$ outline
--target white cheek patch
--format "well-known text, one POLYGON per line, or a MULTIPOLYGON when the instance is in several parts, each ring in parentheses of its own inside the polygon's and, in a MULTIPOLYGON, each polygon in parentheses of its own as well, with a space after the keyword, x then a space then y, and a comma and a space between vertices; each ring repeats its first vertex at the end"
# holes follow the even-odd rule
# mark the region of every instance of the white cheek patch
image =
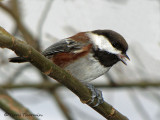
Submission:
POLYGON ((99 47, 99 49, 106 51, 110 53, 116 54, 120 54, 121 52, 122 51, 118 50, 112 46, 112 45, 107 38, 102 36, 103 35, 99 35, 92 33, 88 33, 88 34, 92 41, 94 45, 99 47))

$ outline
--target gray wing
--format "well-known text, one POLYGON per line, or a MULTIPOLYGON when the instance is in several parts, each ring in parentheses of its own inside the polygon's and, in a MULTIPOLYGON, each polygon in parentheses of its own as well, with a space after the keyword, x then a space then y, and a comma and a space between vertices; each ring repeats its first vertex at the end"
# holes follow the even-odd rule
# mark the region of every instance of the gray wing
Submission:
POLYGON ((70 39, 64 39, 52 45, 43 51, 42 54, 47 57, 51 56, 57 53, 64 52, 73 52, 81 49, 84 45, 85 44, 74 41, 70 39))

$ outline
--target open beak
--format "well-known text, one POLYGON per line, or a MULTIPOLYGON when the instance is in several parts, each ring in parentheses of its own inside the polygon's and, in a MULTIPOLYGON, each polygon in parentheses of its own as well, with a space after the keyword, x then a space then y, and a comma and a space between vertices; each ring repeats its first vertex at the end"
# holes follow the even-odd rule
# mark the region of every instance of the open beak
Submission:
POLYGON ((127 56, 126 52, 125 54, 118 54, 117 56, 121 62, 122 62, 126 65, 127 65, 126 60, 128 59, 129 60, 131 59, 127 56))

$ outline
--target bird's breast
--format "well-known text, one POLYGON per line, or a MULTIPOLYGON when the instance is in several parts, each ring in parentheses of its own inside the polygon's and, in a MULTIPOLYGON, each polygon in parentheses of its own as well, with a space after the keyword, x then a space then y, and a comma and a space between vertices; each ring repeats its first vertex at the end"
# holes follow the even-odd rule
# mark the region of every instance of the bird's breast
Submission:
POLYGON ((100 63, 97 59, 94 58, 92 53, 90 53, 84 57, 80 58, 77 60, 73 62, 64 68, 66 70, 72 75, 79 80, 83 82, 88 82, 92 80, 97 78, 98 77, 102 75, 109 70, 110 67, 106 67, 100 63))

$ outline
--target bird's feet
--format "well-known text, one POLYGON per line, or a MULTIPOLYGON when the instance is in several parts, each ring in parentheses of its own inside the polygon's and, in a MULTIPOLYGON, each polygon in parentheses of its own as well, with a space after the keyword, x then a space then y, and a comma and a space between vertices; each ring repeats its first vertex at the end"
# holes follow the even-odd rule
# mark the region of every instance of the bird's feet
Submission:
POLYGON ((90 104, 94 102, 95 98, 99 99, 98 100, 96 104, 97 105, 92 106, 95 107, 103 103, 104 102, 102 94, 102 92, 94 87, 94 86, 90 84, 86 84, 86 86, 90 89, 92 93, 92 97, 90 102, 88 103, 90 104))

